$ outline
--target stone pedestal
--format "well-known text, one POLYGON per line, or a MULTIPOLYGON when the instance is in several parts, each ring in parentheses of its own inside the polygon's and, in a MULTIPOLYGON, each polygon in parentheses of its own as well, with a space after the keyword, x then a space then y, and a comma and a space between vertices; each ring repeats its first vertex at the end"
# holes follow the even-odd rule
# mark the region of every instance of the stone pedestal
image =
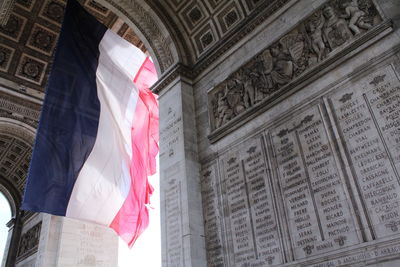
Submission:
POLYGON ((38 251, 37 253, 35 266, 51 267, 93 266, 118 266, 118 237, 111 229, 101 226, 61 217, 44 215, 42 223, 42 229, 38 251))

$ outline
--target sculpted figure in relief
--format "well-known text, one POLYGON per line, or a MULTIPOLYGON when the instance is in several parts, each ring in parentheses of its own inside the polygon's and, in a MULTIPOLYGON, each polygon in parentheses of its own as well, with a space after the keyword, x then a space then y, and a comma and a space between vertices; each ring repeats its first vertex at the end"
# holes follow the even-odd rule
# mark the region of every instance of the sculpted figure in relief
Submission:
POLYGON ((332 7, 328 5, 323 10, 323 14, 326 20, 326 21, 323 27, 323 33, 325 38, 328 42, 332 50, 336 48, 340 46, 352 38, 352 35, 345 20, 339 18, 332 7))
POLYGON ((346 18, 346 19, 350 18, 349 25, 349 27, 353 32, 356 35, 361 33, 360 28, 367 30, 373 27, 372 26, 372 25, 364 21, 366 15, 364 11, 360 10, 357 0, 348 0, 348 2, 343 3, 343 7, 346 13, 346 14, 341 16, 342 18, 346 18))
POLYGON ((325 49, 326 47, 323 38, 322 31, 325 21, 324 17, 321 13, 317 21, 310 21, 308 25, 308 30, 310 34, 312 48, 317 55, 317 61, 320 62, 323 58, 325 53, 325 49))
POLYGON ((228 78, 228 80, 226 84, 226 98, 229 105, 232 109, 235 116, 242 112, 246 109, 244 102, 244 97, 245 93, 243 84, 241 81, 240 73, 236 72, 228 78))
POLYGON ((254 86, 253 85, 250 73, 250 70, 246 68, 243 68, 239 70, 239 73, 240 77, 239 81, 242 85, 244 90, 244 94, 243 98, 245 107, 248 108, 252 106, 256 103, 256 91, 254 86))
POLYGON ((256 90, 256 102, 260 101, 273 90, 273 85, 272 78, 266 73, 270 73, 272 71, 272 58, 270 54, 268 49, 259 54, 256 59, 251 69, 250 73, 253 85, 256 90), (269 63, 271 66, 268 66, 269 63))
POLYGON ((289 55, 285 54, 282 50, 280 45, 278 44, 271 47, 271 52, 273 63, 273 69, 270 74, 274 83, 280 86, 281 86, 288 83, 292 78, 293 72, 293 63, 289 55))
POLYGON ((228 77, 228 79, 219 86, 212 101, 215 124, 213 128, 218 128, 226 123, 241 113, 247 110, 273 95, 277 91, 307 70, 311 66, 322 61, 333 50, 341 46, 363 31, 369 29, 380 21, 375 9, 371 0, 332 0, 320 10, 311 15, 307 20, 261 53, 250 62, 228 77))
POLYGON ((221 126, 231 119, 233 116, 233 112, 231 108, 229 106, 226 99, 227 91, 223 92, 224 91, 221 91, 217 93, 217 98, 215 120, 215 125, 217 128, 221 126))

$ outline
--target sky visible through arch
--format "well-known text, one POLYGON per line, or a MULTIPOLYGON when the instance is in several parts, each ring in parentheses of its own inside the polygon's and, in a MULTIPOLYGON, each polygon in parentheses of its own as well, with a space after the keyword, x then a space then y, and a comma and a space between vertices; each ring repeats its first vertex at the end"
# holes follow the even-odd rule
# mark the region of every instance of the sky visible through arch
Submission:
POLYGON ((6 225, 6 223, 10 221, 11 217, 11 212, 9 204, 7 200, 1 192, 0 195, 0 265, 2 261, 6 242, 8 233, 8 229, 6 225))

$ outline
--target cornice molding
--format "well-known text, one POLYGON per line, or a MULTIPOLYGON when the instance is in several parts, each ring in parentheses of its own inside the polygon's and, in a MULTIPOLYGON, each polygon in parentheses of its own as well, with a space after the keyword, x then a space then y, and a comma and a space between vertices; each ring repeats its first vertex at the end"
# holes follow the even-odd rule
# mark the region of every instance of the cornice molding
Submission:
POLYGON ((33 121, 38 121, 40 115, 41 105, 37 103, 31 102, 27 100, 20 98, 16 96, 12 96, 5 93, 0 92, 0 109, 12 114, 16 114, 20 117, 26 118, 33 121))
POLYGON ((193 76, 196 77, 202 72, 210 65, 226 53, 230 49, 245 37, 256 29, 260 25, 267 20, 267 19, 277 15, 276 13, 279 9, 283 8, 282 12, 287 9, 297 1, 285 0, 280 0, 275 2, 273 6, 268 6, 267 3, 260 7, 256 10, 254 16, 250 17, 243 21, 237 26, 235 30, 231 32, 223 38, 211 49, 210 49, 198 59, 196 63, 193 67, 193 76), (287 5, 284 9, 283 7, 286 5, 287 5))
POLYGON ((2 26, 6 25, 12 10, 13 9, 15 0, 1 0, 0 3, 0 26, 2 26))
POLYGON ((34 141, 35 137, 35 133, 33 129, 29 125, 25 125, 19 121, 11 119, 4 118, 0 118, 0 131, 2 134, 7 135, 11 137, 17 138, 31 147, 33 146, 34 141))
POLYGON ((159 94, 164 89, 173 81, 178 77, 183 77, 188 79, 191 80, 194 78, 192 69, 189 67, 180 63, 177 63, 164 73, 151 88, 151 89, 155 94, 159 94))

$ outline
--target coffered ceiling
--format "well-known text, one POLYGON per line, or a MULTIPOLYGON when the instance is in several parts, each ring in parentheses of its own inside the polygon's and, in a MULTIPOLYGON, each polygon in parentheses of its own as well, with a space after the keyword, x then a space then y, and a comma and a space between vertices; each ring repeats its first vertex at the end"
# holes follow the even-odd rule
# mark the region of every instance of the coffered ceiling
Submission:
MULTIPOLYGON (((18 88, 12 88, 23 92, 27 91, 40 96, 44 90, 51 64, 51 59, 58 37, 63 17, 64 8, 66 4, 65 0, 16 0, 15 5, 5 26, 0 27, 0 78, 11 81, 18 85, 18 88)), ((84 7, 91 13, 96 16, 98 20, 140 48, 145 49, 143 44, 133 31, 114 14, 104 7, 91 0, 79 0, 84 7)))
POLYGON ((25 177, 26 177, 32 152, 31 145, 15 137, 10 136, 6 135, 0 133, 0 180, 5 178, 9 180, 19 192, 23 193, 25 182, 25 177))
POLYGON ((172 24, 171 28, 176 29, 184 44, 187 48, 190 55, 192 64, 196 64, 201 59, 207 57, 211 53, 216 53, 221 54, 220 50, 226 50, 254 29, 258 25, 273 14, 290 1, 288 0, 232 0, 228 1, 218 0, 173 0, 165 1, 147 0, 147 2, 154 10, 158 10, 158 14, 172 24))

